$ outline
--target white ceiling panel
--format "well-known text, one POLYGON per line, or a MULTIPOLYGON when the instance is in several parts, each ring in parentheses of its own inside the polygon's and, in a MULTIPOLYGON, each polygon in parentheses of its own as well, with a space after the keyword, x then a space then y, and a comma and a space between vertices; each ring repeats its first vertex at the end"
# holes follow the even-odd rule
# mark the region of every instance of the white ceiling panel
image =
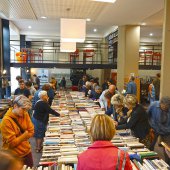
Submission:
POLYGON ((37 17, 40 18, 41 16, 45 16, 51 19, 64 18, 79 18, 81 19, 90 18, 93 20, 95 20, 103 9, 109 4, 99 3, 93 2, 89 0, 35 0, 30 0, 30 1, 35 12, 37 17))
POLYGON ((0 7, 0 11, 4 13, 4 15, 11 20, 14 19, 36 19, 36 17, 33 10, 32 9, 30 2, 27 0, 1 0, 0 7))
POLYGON ((96 2, 89 0, 0 0, 0 13, 2 13, 16 25, 20 30, 21 34, 32 35, 50 35, 48 36, 56 35, 58 36, 60 32, 60 18, 77 18, 82 19, 91 18, 91 22, 87 22, 87 36, 103 36, 108 29, 112 26, 117 25, 134 25, 146 22, 147 26, 158 26, 162 25, 163 21, 163 12, 164 0, 117 0, 114 4, 110 3, 106 3, 96 2), (92 32, 94 28, 98 29, 97 33, 92 32), (46 16, 48 19, 41 19, 42 16, 46 16), (28 29, 29 24, 33 29, 28 29))

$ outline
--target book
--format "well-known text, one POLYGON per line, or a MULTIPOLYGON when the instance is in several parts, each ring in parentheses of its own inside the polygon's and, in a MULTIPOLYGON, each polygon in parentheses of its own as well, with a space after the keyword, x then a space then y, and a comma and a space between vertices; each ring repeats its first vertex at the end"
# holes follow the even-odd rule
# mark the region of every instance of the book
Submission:
POLYGON ((170 152, 170 148, 165 142, 161 142, 161 143, 164 147, 166 149, 170 152))

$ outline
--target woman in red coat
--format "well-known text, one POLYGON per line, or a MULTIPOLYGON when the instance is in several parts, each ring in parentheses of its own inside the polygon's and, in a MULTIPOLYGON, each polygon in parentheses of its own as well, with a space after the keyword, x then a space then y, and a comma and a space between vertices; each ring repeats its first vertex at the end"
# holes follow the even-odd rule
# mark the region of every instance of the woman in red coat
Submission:
POLYGON ((91 124, 90 132, 93 144, 85 151, 81 154, 78 157, 78 163, 77 170, 132 170, 132 167, 130 162, 129 155, 125 152, 119 149, 110 142, 115 134, 115 128, 113 120, 108 116, 104 114, 103 115, 99 114, 94 117, 91 124))

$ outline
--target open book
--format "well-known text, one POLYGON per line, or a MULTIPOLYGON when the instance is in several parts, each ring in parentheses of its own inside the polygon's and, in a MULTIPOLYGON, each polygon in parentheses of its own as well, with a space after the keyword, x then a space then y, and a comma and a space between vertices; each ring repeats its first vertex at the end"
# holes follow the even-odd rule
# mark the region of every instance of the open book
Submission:
POLYGON ((166 149, 170 152, 170 145, 169 147, 166 143, 162 142, 161 143, 165 148, 166 149))

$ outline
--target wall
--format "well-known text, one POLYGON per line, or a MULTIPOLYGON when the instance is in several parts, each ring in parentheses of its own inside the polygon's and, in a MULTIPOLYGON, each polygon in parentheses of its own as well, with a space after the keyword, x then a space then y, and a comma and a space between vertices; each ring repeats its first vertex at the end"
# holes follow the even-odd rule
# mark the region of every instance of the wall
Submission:
POLYGON ((87 70, 86 73, 93 76, 94 77, 98 77, 99 79, 99 83, 101 86, 104 81, 104 77, 103 72, 104 74, 103 69, 95 69, 93 70, 87 70))
POLYGON ((48 71, 48 82, 50 81, 51 77, 55 77, 57 80, 59 82, 63 76, 66 78, 67 86, 71 86, 70 75, 70 69, 60 69, 56 68, 52 69, 48 68, 50 69, 46 68, 48 69, 40 68, 31 68, 31 75, 36 74, 37 74, 39 69, 49 70, 48 71))

